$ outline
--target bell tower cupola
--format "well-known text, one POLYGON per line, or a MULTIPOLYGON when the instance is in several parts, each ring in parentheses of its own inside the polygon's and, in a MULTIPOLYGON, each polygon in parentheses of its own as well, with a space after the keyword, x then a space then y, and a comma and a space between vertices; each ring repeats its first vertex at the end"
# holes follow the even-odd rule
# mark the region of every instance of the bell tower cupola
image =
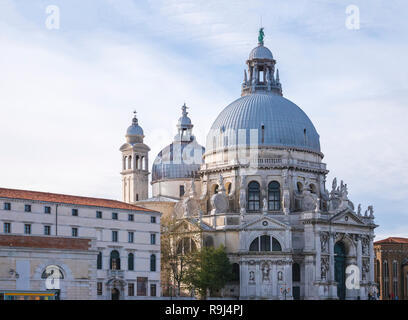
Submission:
POLYGON ((136 111, 134 111, 134 115, 131 126, 129 126, 126 132, 126 142, 120 149, 122 156, 122 169, 121 173, 122 177, 122 187, 123 201, 129 203, 134 203, 140 200, 144 200, 148 198, 148 178, 149 174, 148 167, 149 169, 148 155, 150 148, 143 142, 144 138, 144 134, 143 130, 140 126, 136 115, 136 111))

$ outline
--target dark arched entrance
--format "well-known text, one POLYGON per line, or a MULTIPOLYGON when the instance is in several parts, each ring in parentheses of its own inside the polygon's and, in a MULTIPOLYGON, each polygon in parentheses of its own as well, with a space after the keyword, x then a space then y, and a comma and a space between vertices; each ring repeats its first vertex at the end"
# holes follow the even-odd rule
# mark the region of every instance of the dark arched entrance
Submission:
POLYGON ((113 288, 111 291, 111 300, 119 300, 120 294, 119 290, 117 288, 113 288))
POLYGON ((346 295, 345 280, 345 260, 346 254, 345 247, 343 242, 337 242, 334 247, 335 261, 335 280, 337 283, 337 294, 339 299, 344 300, 346 295))

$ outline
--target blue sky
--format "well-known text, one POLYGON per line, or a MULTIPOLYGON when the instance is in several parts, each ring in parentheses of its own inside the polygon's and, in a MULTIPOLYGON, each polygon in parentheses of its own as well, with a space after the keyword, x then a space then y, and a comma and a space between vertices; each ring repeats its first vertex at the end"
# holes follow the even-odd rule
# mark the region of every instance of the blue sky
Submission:
POLYGON ((138 110, 139 121, 145 132, 145 141, 152 148, 150 160, 173 139, 181 105, 186 101, 198 140, 204 146, 206 133, 221 110, 239 96, 245 62, 250 51, 257 43, 257 33, 261 17, 266 36, 265 42, 276 58, 285 97, 299 105, 309 116, 320 135, 321 146, 329 171, 327 189, 335 176, 349 185, 349 197, 355 204, 374 205, 378 239, 388 236, 408 236, 408 158, 407 139, 408 29, 406 1, 254 1, 228 0, 223 1, 177 0, 134 1, 128 0, 86 0, 54 1, 0 0, 0 137, 1 159, 0 174, 1 186, 120 199, 121 192, 119 147, 124 141, 125 130, 130 123, 133 109, 138 110), (345 27, 346 7, 352 3, 360 9, 360 30, 350 30, 345 27), (45 27, 47 5, 57 5, 60 10, 60 30, 50 30, 45 27))

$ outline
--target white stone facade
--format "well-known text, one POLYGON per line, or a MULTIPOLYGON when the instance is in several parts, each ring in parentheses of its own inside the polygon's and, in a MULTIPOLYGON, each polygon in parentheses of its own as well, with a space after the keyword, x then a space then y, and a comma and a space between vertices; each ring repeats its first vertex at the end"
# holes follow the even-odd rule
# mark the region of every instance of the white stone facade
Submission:
MULTIPOLYGON (((92 289, 88 296, 82 294, 78 296, 67 295, 62 297, 73 299, 112 299, 112 288, 117 288, 121 299, 153 299, 160 296, 160 222, 161 214, 156 211, 150 211, 139 207, 124 209, 119 201, 116 209, 114 205, 109 207, 94 205, 81 205, 58 202, 52 202, 53 194, 42 194, 50 197, 50 202, 26 199, 0 197, 1 235, 45 236, 64 238, 92 239, 91 253, 86 254, 92 254, 92 262, 81 267, 78 255, 85 253, 72 252, 67 253, 62 250, 50 250, 47 255, 44 249, 11 249, 0 247, 0 252, 5 256, 12 255, 13 259, 20 260, 28 255, 32 265, 46 264, 52 260, 53 264, 68 266, 66 272, 73 275, 73 281, 77 281, 83 277, 92 289), (111 263, 111 257, 112 251, 118 251, 120 258, 120 270, 112 270, 111 263), (138 279, 142 279, 146 289, 145 295, 137 296, 137 285, 138 279), (129 268, 128 261, 129 254, 133 254, 134 258, 133 269, 129 268), (102 256, 101 266, 97 266, 97 256, 100 252, 102 256), (97 282, 101 283, 103 293, 97 294, 97 282), (129 296, 129 283, 134 285, 134 294, 129 296), (151 260, 155 261, 155 271, 151 270, 151 260), (156 286, 155 293, 151 291, 152 285, 156 286), (30 212, 25 211, 27 205, 30 205, 30 212), (10 225, 6 233, 6 224, 10 225), (44 213, 47 209, 51 213, 44 213), (78 272, 83 267, 84 271, 78 272)), ((39 284, 33 284, 28 290, 38 288, 39 284)), ((102 199, 74 197, 74 198, 89 199, 98 201, 102 199)), ((19 189, 11 191, 20 193, 19 189)))

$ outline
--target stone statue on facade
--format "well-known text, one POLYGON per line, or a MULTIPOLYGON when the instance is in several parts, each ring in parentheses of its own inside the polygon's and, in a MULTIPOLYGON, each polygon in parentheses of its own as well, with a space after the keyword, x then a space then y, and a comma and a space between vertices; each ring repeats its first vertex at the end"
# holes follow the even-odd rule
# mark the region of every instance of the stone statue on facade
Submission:
POLYGON ((368 209, 367 209, 370 214, 369 213, 369 218, 373 218, 372 219, 374 218, 373 211, 374 213, 373 206, 372 205, 368 206, 368 209))
POLYGON ((270 271, 269 264, 265 262, 265 264, 264 262, 261 269, 262 271, 262 281, 269 281, 269 275, 270 271))
POLYGON ((283 190, 283 195, 282 199, 283 205, 283 210, 285 215, 289 214, 290 208, 290 194, 288 189, 284 189, 286 190, 283 190))
POLYGON ((249 282, 253 282, 251 283, 255 282, 255 275, 254 271, 250 271, 249 274, 249 282))
POLYGON ((263 200, 263 205, 262 210, 263 214, 267 214, 268 210, 268 206, 266 196, 263 200))

